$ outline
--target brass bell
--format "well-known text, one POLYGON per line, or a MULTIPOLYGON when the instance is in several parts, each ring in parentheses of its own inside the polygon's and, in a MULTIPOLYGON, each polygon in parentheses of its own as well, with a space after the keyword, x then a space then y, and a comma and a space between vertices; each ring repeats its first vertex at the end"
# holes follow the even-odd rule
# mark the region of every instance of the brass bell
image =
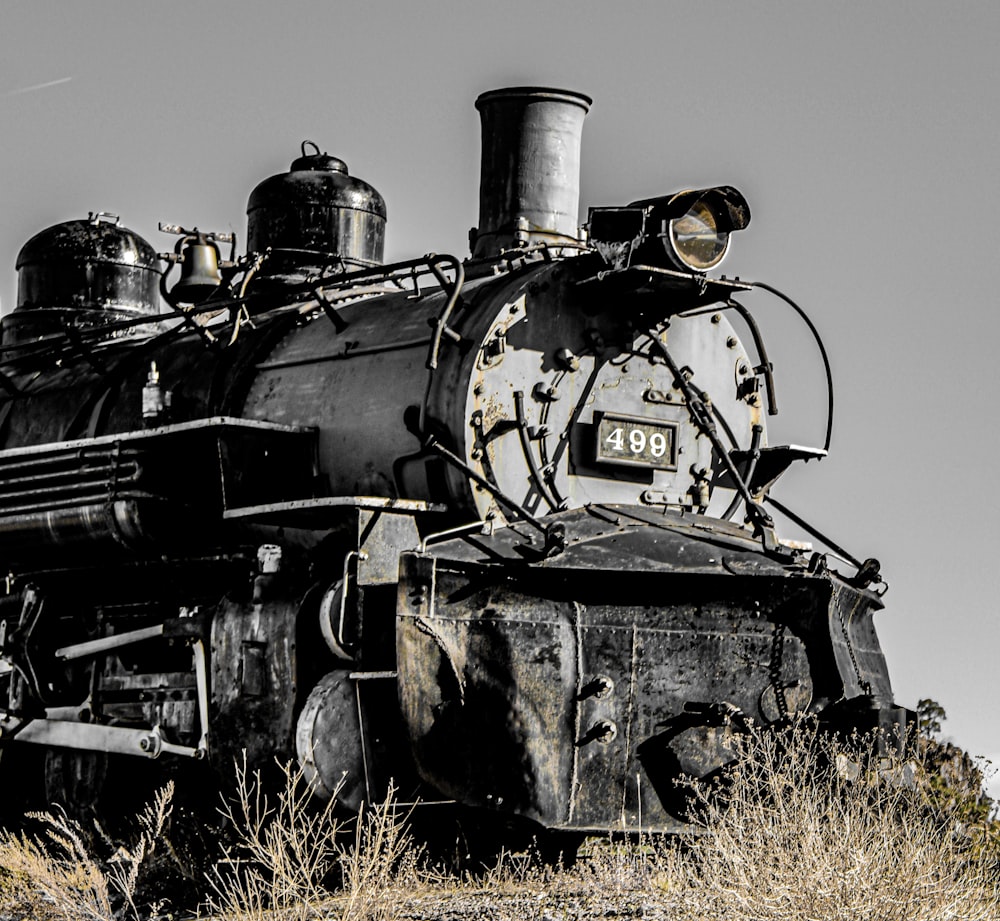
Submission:
POLYGON ((208 298, 221 284, 222 278, 219 266, 220 255, 217 245, 199 234, 195 239, 184 246, 180 278, 170 291, 171 300, 176 303, 198 304, 208 298))

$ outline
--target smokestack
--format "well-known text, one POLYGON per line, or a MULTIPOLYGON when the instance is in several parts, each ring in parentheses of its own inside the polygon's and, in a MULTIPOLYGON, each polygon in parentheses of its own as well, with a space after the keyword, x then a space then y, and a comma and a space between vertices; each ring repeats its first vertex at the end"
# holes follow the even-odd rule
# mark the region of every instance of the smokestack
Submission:
POLYGON ((578 240, 580 149, 583 122, 592 101, 587 95, 570 91, 537 87, 511 87, 483 93, 476 101, 482 124, 482 149, 479 224, 473 236, 472 253, 474 258, 496 255, 503 249, 534 242, 557 243, 578 240))

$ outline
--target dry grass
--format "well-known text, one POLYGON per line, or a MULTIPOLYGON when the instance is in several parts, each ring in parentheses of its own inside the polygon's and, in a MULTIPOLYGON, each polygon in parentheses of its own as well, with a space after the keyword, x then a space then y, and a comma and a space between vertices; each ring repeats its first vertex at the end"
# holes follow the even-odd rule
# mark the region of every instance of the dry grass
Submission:
POLYGON ((5 914, 44 921, 117 921, 128 918, 134 921, 157 913, 158 905, 140 910, 137 899, 141 872, 154 852, 170 813, 174 785, 168 784, 158 792, 153 801, 138 817, 139 836, 131 847, 119 846, 107 861, 99 862, 84 842, 88 836, 80 826, 63 815, 30 814, 46 828, 43 836, 0 834, 0 906, 5 914))
MULTIPOLYGON (((947 798, 920 765, 880 755, 872 737, 841 743, 802 724, 781 733, 753 732, 738 739, 738 764, 722 784, 687 783, 698 833, 682 839, 645 837, 609 840, 589 849, 589 856, 566 871, 508 861, 473 887, 453 890, 459 902, 473 891, 479 903, 452 917, 489 917, 497 919, 631 917, 687 921, 996 921, 1000 916, 1000 836, 994 823, 969 824, 969 810, 956 786, 947 798)), ((432 917, 415 905, 405 911, 405 917, 432 917)), ((979 790, 969 790, 964 795, 975 798, 979 790)))
POLYGON ((223 860, 213 867, 208 876, 211 892, 208 903, 211 910, 224 918, 263 919, 272 908, 295 913, 291 916, 307 917, 314 906, 329 897, 324 883, 334 864, 337 851, 336 838, 339 828, 332 815, 333 800, 317 813, 309 811, 314 797, 306 784, 289 767, 285 772, 285 784, 274 802, 265 794, 258 775, 248 776, 245 764, 237 767, 237 799, 224 807, 223 815, 236 831, 237 844, 227 847, 223 860))
POLYGON ((348 826, 335 816, 336 798, 320 804, 298 769, 284 767, 285 784, 274 799, 263 793, 259 775, 248 775, 245 765, 237 769, 237 796, 222 812, 236 833, 236 841, 208 875, 210 890, 208 910, 227 921, 263 921, 274 917, 305 919, 332 912, 345 921, 380 921, 394 917, 392 908, 402 887, 417 882, 419 855, 406 830, 406 816, 395 804, 393 790, 382 803, 366 808, 348 826))
MULTIPOLYGON (((946 796, 919 767, 874 754, 870 739, 844 745, 801 725, 781 734, 751 733, 739 739, 740 756, 725 785, 688 784, 700 834, 683 839, 623 838, 590 843, 587 855, 570 868, 547 865, 532 854, 504 854, 495 868, 473 878, 423 867, 406 830, 406 816, 390 797, 345 826, 333 813, 333 804, 317 803, 298 772, 287 769, 285 788, 269 799, 256 776, 239 771, 238 796, 224 812, 235 833, 234 845, 209 874, 207 911, 228 921, 323 918, 350 921, 432 921, 624 918, 671 921, 995 921, 1000 917, 1000 836, 990 822, 970 823, 962 796, 946 796)), ((47 839, 0 838, 0 858, 7 883, 0 906, 15 917, 85 919, 140 918, 135 895, 140 869, 167 814, 169 798, 162 795, 144 815, 142 841, 122 855, 118 866, 96 864, 87 854, 72 823, 49 816, 47 839)))
POLYGON ((741 739, 741 756, 725 796, 703 786, 691 788, 701 810, 704 835, 679 858, 669 889, 679 892, 677 919, 753 919, 757 921, 800 921, 806 919, 885 921, 995 921, 1000 915, 997 832, 993 826, 971 827, 961 819, 956 802, 942 802, 919 766, 877 756, 871 739, 855 739, 846 747, 804 725, 781 734, 755 733, 741 739))

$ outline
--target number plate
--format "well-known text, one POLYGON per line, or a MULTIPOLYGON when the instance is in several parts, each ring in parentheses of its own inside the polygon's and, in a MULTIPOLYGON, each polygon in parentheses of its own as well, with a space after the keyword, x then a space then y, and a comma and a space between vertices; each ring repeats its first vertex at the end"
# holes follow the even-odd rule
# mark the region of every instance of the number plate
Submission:
POLYGON ((597 421, 597 461, 662 469, 675 470, 677 466, 676 448, 678 427, 676 423, 666 422, 653 422, 645 419, 601 413, 597 421))

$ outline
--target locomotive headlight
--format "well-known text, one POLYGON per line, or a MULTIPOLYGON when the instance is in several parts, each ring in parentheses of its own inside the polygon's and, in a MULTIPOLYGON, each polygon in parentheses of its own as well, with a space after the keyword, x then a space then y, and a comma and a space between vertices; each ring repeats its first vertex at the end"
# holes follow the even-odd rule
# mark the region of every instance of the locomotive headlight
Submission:
POLYGON ((668 241, 674 255, 687 267, 699 272, 707 271, 719 264, 727 252, 729 244, 729 233, 720 229, 718 215, 702 200, 697 202, 682 216, 669 221, 667 232, 668 241))
POLYGON ((750 222, 749 206, 740 192, 729 185, 705 189, 686 190, 670 195, 637 201, 623 208, 591 208, 589 225, 591 239, 619 269, 623 264, 663 266, 664 262, 685 272, 703 273, 717 266, 728 252, 731 233, 745 228, 750 222))
POLYGON ((700 190, 687 190, 642 203, 649 208, 648 228, 656 220, 660 221, 662 247, 668 260, 683 270, 701 273, 716 267, 728 252, 731 232, 745 228, 749 224, 750 216, 749 206, 740 192, 729 185, 700 190))

